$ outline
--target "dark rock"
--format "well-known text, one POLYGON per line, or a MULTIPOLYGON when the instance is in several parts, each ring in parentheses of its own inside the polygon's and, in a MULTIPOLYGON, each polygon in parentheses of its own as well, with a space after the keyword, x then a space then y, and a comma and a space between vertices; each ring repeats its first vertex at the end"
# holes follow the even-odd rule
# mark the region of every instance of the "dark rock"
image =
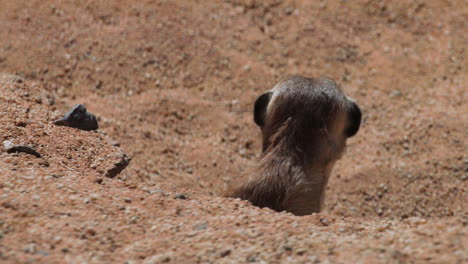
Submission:
POLYGON ((26 127, 27 125, 27 121, 23 120, 16 120, 15 122, 15 126, 22 127, 26 127))
POLYGON ((45 167, 49 167, 50 165, 50 164, 47 160, 43 159, 43 160, 39 162, 39 165, 45 167))
POLYGON ((182 194, 179 194, 175 196, 175 199, 180 199, 185 200, 187 198, 186 195, 182 194))
POLYGON ((97 178, 97 180, 96 178, 94 182, 98 184, 102 184, 103 183, 103 179, 101 178, 97 178))
POLYGON ((36 150, 29 146, 23 145, 16 145, 14 144, 10 141, 4 141, 3 144, 3 148, 9 153, 14 153, 21 152, 33 155, 38 158, 41 158, 41 154, 39 154, 36 150))
POLYGON ((113 167, 106 172, 105 176, 111 178, 115 177, 117 175, 124 169, 127 167, 131 160, 132 159, 125 154, 123 154, 120 156, 120 160, 116 163, 115 163, 113 167))
POLYGON ((55 121, 54 122, 55 125, 66 126, 88 131, 98 129, 98 123, 96 117, 92 114, 87 111, 83 104, 76 105, 67 113, 62 118, 55 121))
POLYGON ((223 258, 231 254, 231 250, 227 249, 229 250, 225 250, 221 252, 220 256, 223 258))

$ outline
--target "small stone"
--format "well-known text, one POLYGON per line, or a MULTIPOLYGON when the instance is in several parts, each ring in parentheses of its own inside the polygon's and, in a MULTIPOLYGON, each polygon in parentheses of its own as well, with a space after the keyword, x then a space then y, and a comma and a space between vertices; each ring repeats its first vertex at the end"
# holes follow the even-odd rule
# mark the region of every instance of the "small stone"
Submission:
POLYGON ((187 198, 186 195, 182 194, 179 194, 175 196, 175 199, 180 199, 185 200, 187 198))
POLYGON ((42 157, 41 156, 38 152, 31 147, 30 146, 20 145, 16 145, 12 142, 7 140, 8 141, 3 141, 3 149, 9 153, 14 153, 21 152, 33 155, 37 157, 38 158, 42 157))
POLYGON ((417 226, 422 225, 427 223, 427 220, 423 218, 417 217, 411 217, 406 220, 411 226, 417 226))
MULTIPOLYGON (((17 83, 23 83, 24 81, 22 77, 17 75, 15 75, 14 77, 13 75, 13 80, 11 80, 17 83)), ((29 92, 25 92, 23 95, 24 97, 28 97, 30 96, 29 92)))
POLYGON ((229 250, 225 250, 221 252, 220 256, 223 258, 231 254, 231 250, 227 249, 229 250))
POLYGON ((25 253, 29 253, 32 254, 36 252, 36 245, 33 243, 26 245, 23 250, 24 250, 25 253))
POLYGON ((327 226, 331 225, 330 224, 330 222, 325 218, 321 218, 320 221, 321 224, 322 222, 322 225, 327 226))
POLYGON ((126 203, 130 203, 133 201, 129 198, 125 198, 124 201, 126 203))
POLYGON ((96 178, 94 182, 98 184, 102 184, 103 183, 103 179, 101 178, 96 178))
POLYGON ((391 96, 396 97, 401 97, 402 96, 402 92, 398 90, 394 90, 391 95, 391 96))
POLYGON ((87 234, 91 236, 97 235, 96 234, 97 232, 93 229, 89 229, 86 231, 86 235, 87 234))
POLYGON ((49 254, 49 253, 45 251, 40 250, 38 251, 37 251, 33 254, 44 256, 48 256, 49 254))
POLYGON ((309 256, 308 259, 309 263, 320 263, 320 259, 319 261, 318 257, 314 256, 309 256))
POLYGON ((391 227, 390 226, 389 224, 381 224, 383 225, 379 225, 376 229, 378 232, 382 232, 387 230, 391 227))
POLYGON ((294 12, 294 8, 290 7, 288 7, 284 9, 284 12, 286 15, 290 15, 294 12))
POLYGON ((379 216, 382 216, 384 212, 382 209, 383 208, 377 208, 377 210, 376 211, 379 216))
POLYGON ((137 223, 139 218, 137 217, 139 216, 132 216, 127 223, 130 224, 136 224, 137 223))
POLYGON ((5 151, 8 151, 12 149, 15 145, 12 141, 6 140, 4 141, 3 142, 3 147, 5 151))
POLYGON ((67 126, 87 131, 94 130, 98 129, 98 123, 96 117, 92 114, 87 111, 84 105, 80 104, 77 104, 68 112, 60 119, 53 121, 55 125, 63 126, 67 126))
POLYGON ((203 223, 198 224, 194 226, 193 227, 194 230, 203 230, 207 229, 208 225, 208 223, 207 222, 203 222, 203 223))
POLYGON ((247 152, 246 149, 242 148, 239 150, 239 154, 242 156, 245 156, 247 152))
POLYGON ((62 237, 60 236, 54 236, 53 239, 54 243, 60 243, 62 241, 62 237))
POLYGON ((120 158, 118 162, 114 163, 114 166, 106 172, 105 176, 110 178, 114 178, 117 175, 124 169, 127 167, 131 160, 132 159, 125 154, 121 154, 123 155, 120 155, 120 158))
POLYGON ((64 175, 60 173, 53 173, 50 175, 54 178, 60 178, 64 177, 64 175))
POLYGON ((14 122, 15 126, 22 127, 26 127, 27 125, 27 121, 19 119, 14 122))
POLYGON ((103 81, 100 80, 95 84, 94 89, 96 89, 97 90, 101 88, 103 84, 103 81))
POLYGON ((296 250, 296 254, 298 255, 302 255, 301 256, 307 253, 307 249, 305 248, 300 248, 296 250))
POLYGON ((49 167, 50 165, 50 164, 47 160, 43 159, 44 160, 41 160, 38 164, 41 166, 45 167, 49 167))
POLYGON ((290 246, 286 245, 282 248, 286 251, 291 251, 294 249, 290 246))

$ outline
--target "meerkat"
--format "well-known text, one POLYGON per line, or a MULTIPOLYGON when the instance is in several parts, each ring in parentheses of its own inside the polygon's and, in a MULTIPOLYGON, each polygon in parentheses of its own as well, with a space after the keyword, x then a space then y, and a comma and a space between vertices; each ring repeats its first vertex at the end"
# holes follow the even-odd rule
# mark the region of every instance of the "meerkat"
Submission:
POLYGON ((334 81, 324 78, 309 78, 298 76, 291 76, 282 80, 272 89, 259 96, 254 103, 254 122, 260 127, 263 141, 262 152, 258 167, 252 174, 236 179, 224 194, 225 197, 235 197, 250 201, 253 205, 270 208, 276 211, 287 211, 296 215, 305 215, 320 211, 323 206, 325 189, 333 167, 336 161, 341 158, 345 150, 347 138, 354 136, 358 132, 361 121, 361 110, 354 100, 346 96, 334 81))

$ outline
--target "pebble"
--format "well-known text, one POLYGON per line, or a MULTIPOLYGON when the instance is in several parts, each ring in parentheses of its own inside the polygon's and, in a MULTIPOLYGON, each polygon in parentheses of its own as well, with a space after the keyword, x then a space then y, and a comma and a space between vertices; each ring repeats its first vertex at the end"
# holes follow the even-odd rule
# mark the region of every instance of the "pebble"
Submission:
POLYGON ((220 253, 220 256, 223 258, 231 254, 231 250, 227 249, 229 250, 225 250, 220 253))
POLYGON ((102 184, 103 183, 103 179, 102 178, 98 178, 93 181, 98 184, 102 184))
POLYGON ((35 254, 37 255, 48 256, 49 254, 49 253, 45 251, 39 250, 40 251, 36 251, 35 254))
POLYGON ((187 198, 186 195, 182 194, 179 194, 175 196, 175 199, 180 199, 185 200, 187 198))
POLYGON ((286 7, 284 10, 284 12, 286 15, 290 15, 294 12, 294 8, 290 7, 286 7))
POLYGON ((203 230, 207 229, 208 225, 208 223, 207 222, 203 222, 203 223, 198 224, 193 227, 194 230, 203 230))
POLYGON ((124 169, 128 166, 131 160, 132 159, 125 154, 121 154, 119 157, 119 159, 115 164, 114 162, 114 166, 106 172, 105 176, 110 178, 114 178, 117 175, 124 169))
POLYGON ((325 226, 329 226, 330 224, 330 223, 326 218, 322 218, 321 220, 320 218, 320 223, 321 223, 325 226))
POLYGON ((239 150, 239 154, 242 156, 245 156, 247 153, 246 149, 242 148, 239 150))
POLYGON ((397 90, 394 90, 391 95, 391 96, 396 97, 401 97, 402 95, 401 91, 397 90))
POLYGON ((127 223, 130 224, 135 224, 137 223, 139 219, 138 216, 132 216, 127 223))
POLYGON ((15 145, 12 141, 6 140, 4 141, 3 142, 3 149, 6 151, 8 151, 14 147, 15 145))
POLYGON ((387 230, 390 229, 390 225, 386 223, 381 225, 380 225, 375 229, 379 232, 382 232, 387 230))
POLYGON ((27 245, 23 248, 25 253, 29 253, 32 254, 36 252, 36 245, 33 243, 27 245))
POLYGON ((384 212, 382 209, 383 208, 377 208, 377 210, 376 211, 379 216, 382 216, 384 212))
POLYGON ((89 236, 94 236, 98 233, 93 229, 91 228, 86 230, 86 234, 91 235, 89 236))
POLYGON ((427 220, 423 218, 417 217, 411 217, 406 220, 407 224, 408 223, 412 226, 417 226, 422 225, 427 223, 427 220))
POLYGON ((7 141, 3 141, 3 149, 9 153, 23 152, 24 153, 30 154, 38 158, 42 157, 41 156, 35 149, 29 146, 23 145, 15 145, 12 141, 6 140, 7 141))

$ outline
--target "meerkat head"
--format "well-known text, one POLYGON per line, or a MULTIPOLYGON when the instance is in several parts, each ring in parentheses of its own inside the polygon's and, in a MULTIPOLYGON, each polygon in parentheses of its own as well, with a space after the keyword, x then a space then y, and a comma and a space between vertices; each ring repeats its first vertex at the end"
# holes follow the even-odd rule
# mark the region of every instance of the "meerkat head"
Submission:
POLYGON ((358 132, 361 121, 361 112, 357 104, 343 93, 339 87, 330 79, 318 79, 293 76, 280 81, 273 89, 264 93, 257 98, 254 105, 254 121, 261 128, 263 139, 263 153, 256 172, 245 177, 237 178, 224 195, 244 199, 259 207, 268 207, 277 211, 288 211, 297 215, 304 215, 320 211, 323 206, 325 189, 329 177, 336 160, 340 158, 346 147, 346 140, 358 132))
POLYGON ((331 80, 323 78, 318 79, 293 76, 280 81, 273 89, 264 93, 257 98, 254 105, 254 121, 261 128, 263 139, 263 152, 270 152, 281 147, 282 151, 288 151, 287 155, 294 155, 305 162, 312 162, 325 165, 340 158, 345 148, 347 138, 354 136, 359 129, 361 121, 361 112, 357 104, 343 93, 341 89, 331 80))

